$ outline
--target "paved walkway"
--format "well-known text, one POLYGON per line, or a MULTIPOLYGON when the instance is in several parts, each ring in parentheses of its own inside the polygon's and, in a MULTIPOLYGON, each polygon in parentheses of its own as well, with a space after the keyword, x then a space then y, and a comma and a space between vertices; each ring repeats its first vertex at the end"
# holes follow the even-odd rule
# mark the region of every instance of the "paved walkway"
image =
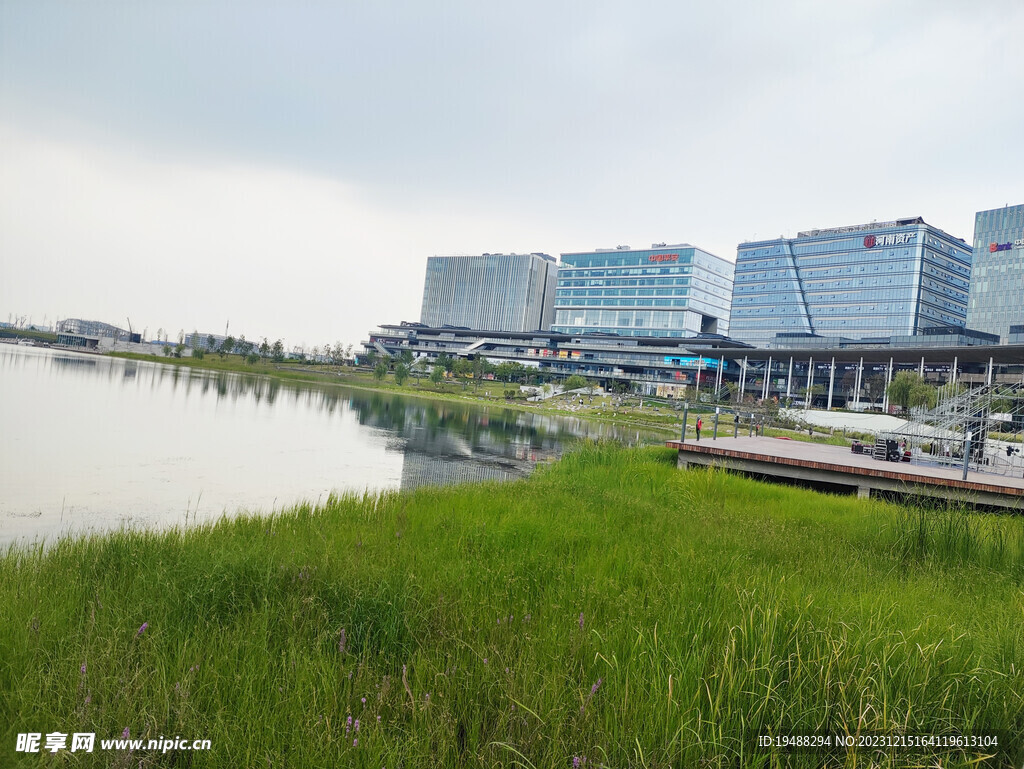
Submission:
POLYGON ((896 431, 902 429, 908 424, 907 420, 890 415, 874 412, 859 412, 792 409, 780 409, 780 415, 807 424, 839 430, 845 429, 871 433, 896 431))

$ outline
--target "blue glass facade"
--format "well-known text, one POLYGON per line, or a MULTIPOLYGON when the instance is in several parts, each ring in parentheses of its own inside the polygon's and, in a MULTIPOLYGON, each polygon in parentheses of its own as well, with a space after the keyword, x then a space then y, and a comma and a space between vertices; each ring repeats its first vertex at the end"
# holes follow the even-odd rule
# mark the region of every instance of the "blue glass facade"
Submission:
POLYGON ((740 244, 738 248, 730 331, 732 338, 762 347, 786 345, 784 337, 776 341, 776 335, 869 339, 916 335, 926 328, 964 326, 971 273, 972 249, 964 242, 916 218, 896 221, 803 232, 793 239, 784 238, 740 244))
POLYGON ((641 250, 624 248, 562 254, 556 293, 553 331, 570 334, 593 333, 612 333, 624 336, 653 337, 689 337, 701 332, 728 334, 733 264, 693 246, 683 244, 675 246, 660 245, 641 250))
POLYGON ((1010 327, 1024 324, 1024 204, 991 210, 976 213, 971 290, 968 305, 968 324, 970 328, 999 335, 1002 343, 1009 343, 1010 327))

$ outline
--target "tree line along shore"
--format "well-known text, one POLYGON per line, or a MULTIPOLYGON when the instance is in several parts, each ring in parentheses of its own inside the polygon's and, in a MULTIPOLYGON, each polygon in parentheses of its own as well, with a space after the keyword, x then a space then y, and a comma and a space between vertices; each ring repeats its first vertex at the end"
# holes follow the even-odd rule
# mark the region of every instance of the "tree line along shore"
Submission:
MULTIPOLYGON (((287 361, 275 363, 271 357, 250 361, 244 356, 233 354, 175 358, 127 353, 111 353, 115 357, 207 370, 272 376, 293 381, 360 388, 421 398, 467 402, 538 413, 607 422, 622 426, 662 432, 666 439, 678 436, 682 427, 683 411, 681 402, 623 392, 601 393, 581 376, 569 382, 571 392, 557 393, 538 401, 530 401, 518 390, 522 381, 530 381, 525 371, 500 370, 496 373, 518 378, 511 382, 474 376, 472 371, 451 361, 417 371, 411 365, 409 372, 395 376, 395 368, 404 365, 401 361, 377 361, 371 366, 308 364, 287 361), (452 372, 444 371, 449 362, 452 372)), ((849 445, 853 439, 867 440, 872 436, 856 431, 831 431, 780 418, 778 402, 742 405, 742 431, 750 431, 750 413, 759 426, 760 434, 835 445, 849 445)), ((694 436, 697 417, 704 416, 706 425, 717 404, 689 405, 687 413, 687 433, 694 436)), ((723 416, 721 435, 733 435, 733 416, 723 416)), ((538 390, 549 383, 536 382, 538 390)))

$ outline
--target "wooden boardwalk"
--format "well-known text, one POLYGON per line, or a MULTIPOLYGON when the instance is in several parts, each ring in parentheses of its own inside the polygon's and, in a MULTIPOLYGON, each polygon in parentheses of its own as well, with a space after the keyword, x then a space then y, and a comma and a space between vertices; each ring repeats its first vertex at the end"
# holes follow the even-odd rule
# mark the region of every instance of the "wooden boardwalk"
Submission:
POLYGON ((923 464, 887 462, 873 459, 869 454, 853 454, 849 448, 767 437, 729 437, 716 440, 705 439, 699 442, 692 440, 667 442, 667 446, 678 450, 681 469, 691 465, 718 465, 730 470, 822 485, 845 487, 865 498, 874 492, 890 492, 937 497, 959 502, 1024 511, 1024 479, 970 471, 965 482, 961 471, 946 467, 934 467, 923 464))

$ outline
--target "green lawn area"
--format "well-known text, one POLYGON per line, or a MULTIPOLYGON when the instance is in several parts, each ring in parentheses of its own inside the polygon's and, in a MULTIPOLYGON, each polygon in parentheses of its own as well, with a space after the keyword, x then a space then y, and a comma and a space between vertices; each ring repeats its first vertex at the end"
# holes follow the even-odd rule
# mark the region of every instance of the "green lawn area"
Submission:
POLYGON ((713 470, 677 471, 674 451, 586 445, 526 480, 337 498, 275 516, 237 519, 185 531, 121 533, 0 555, 0 765, 260 767, 536 767, 845 766, 1017 766, 1024 764, 1024 520, 954 511, 927 511, 761 483, 713 470), (779 752, 756 747, 759 733, 998 735, 998 749, 779 752), (132 737, 211 739, 210 752, 21 754, 13 751, 18 732, 96 732, 98 742, 127 730, 132 737))

